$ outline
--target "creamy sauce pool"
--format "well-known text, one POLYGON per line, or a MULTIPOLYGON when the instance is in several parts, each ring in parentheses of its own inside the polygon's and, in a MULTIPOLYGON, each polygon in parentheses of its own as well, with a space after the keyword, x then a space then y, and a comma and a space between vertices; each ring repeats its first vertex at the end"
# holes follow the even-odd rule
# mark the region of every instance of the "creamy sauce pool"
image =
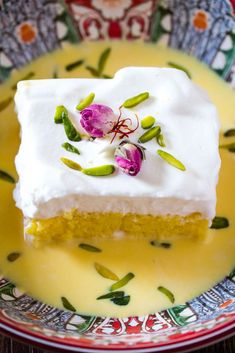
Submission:
MULTIPOLYGON (((47 303, 62 308, 61 297, 65 297, 80 313, 105 316, 122 317, 130 315, 141 315, 161 310, 172 305, 167 296, 157 290, 160 285, 168 289, 176 296, 174 305, 181 304, 208 289, 230 272, 235 264, 235 218, 234 201, 235 155, 227 150, 221 150, 222 164, 218 188, 217 215, 226 217, 230 224, 229 228, 208 231, 208 235, 204 241, 176 240, 169 249, 154 247, 146 240, 94 240, 91 244, 103 250, 99 253, 92 253, 77 247, 67 247, 60 245, 52 245, 36 249, 23 241, 23 219, 20 211, 16 209, 12 196, 14 185, 0 179, 0 245, 0 269, 3 275, 11 280, 29 294, 47 303), (122 290, 132 298, 127 306, 117 306, 109 300, 95 300, 98 296, 108 293, 109 288, 114 282, 99 275, 94 268, 95 261, 115 272, 120 278, 132 271, 136 275, 122 290), (18 252, 22 255, 12 263, 7 260, 7 255, 13 252, 18 252)), ((59 77, 91 77, 85 65, 97 67, 97 62, 102 51, 109 46, 113 49, 105 67, 105 74, 112 75, 120 68, 126 66, 166 66, 169 60, 184 66, 191 72, 193 80, 208 91, 209 95, 219 110, 222 131, 235 126, 235 93, 213 73, 194 59, 173 50, 156 47, 152 44, 114 42, 110 43, 87 43, 76 46, 68 46, 61 51, 44 56, 13 75, 12 79, 0 87, 0 102, 14 95, 14 84, 30 72, 36 73, 33 78, 51 78, 56 71, 59 77), (71 71, 65 70, 65 65, 84 58, 85 64, 71 71)), ((19 145, 19 127, 14 110, 13 102, 8 107, 0 112, 0 168, 16 176, 14 161, 19 145)), ((222 142, 233 142, 235 137, 222 138, 222 142)))

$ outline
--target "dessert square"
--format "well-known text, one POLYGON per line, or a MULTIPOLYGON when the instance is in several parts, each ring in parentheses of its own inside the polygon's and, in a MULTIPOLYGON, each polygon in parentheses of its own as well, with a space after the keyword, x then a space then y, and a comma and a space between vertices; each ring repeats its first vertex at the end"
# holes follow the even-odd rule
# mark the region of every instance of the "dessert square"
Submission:
POLYGON ((143 237, 163 240, 175 237, 197 237, 204 235, 215 213, 216 199, 216 187, 220 165, 220 159, 218 149, 219 125, 216 109, 204 91, 193 83, 184 72, 175 69, 148 67, 127 67, 118 71, 112 79, 57 79, 26 81, 19 82, 15 99, 21 130, 21 143, 16 162, 19 179, 15 193, 16 204, 23 212, 26 222, 26 233, 36 239, 45 241, 58 240, 70 240, 74 238, 109 237, 143 237))

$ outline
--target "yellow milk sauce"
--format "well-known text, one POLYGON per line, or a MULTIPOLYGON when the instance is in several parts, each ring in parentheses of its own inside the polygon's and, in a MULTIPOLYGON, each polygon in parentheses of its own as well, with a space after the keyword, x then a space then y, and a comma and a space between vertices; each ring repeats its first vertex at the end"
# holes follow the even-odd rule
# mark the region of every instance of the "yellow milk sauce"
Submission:
MULTIPOLYGON (((30 295, 56 307, 63 308, 62 296, 79 312, 85 314, 120 317, 131 315, 141 315, 153 312, 175 305, 181 304, 213 286, 233 269, 235 262, 235 217, 234 200, 235 154, 225 149, 221 149, 222 165, 217 192, 218 196, 217 215, 228 218, 229 228, 208 230, 208 236, 203 240, 178 240, 173 242, 169 248, 150 245, 149 240, 93 240, 91 245, 101 248, 103 252, 89 252, 77 246, 71 247, 57 244, 36 248, 24 241, 22 213, 16 208, 12 195, 15 185, 0 179, 0 267, 1 273, 30 295), (95 269, 95 263, 105 266, 120 278, 131 272, 135 276, 119 291, 124 291, 126 296, 130 296, 129 305, 117 305, 109 299, 96 300, 99 296, 109 293, 109 288, 115 281, 100 276, 95 269), (174 295, 174 303, 170 302, 170 297, 158 290, 159 286, 166 288, 174 295), (19 257, 13 261, 7 260, 8 254, 19 253, 19 257)), ((116 42, 86 43, 73 46, 69 45, 62 50, 46 55, 17 72, 13 74, 12 78, 0 87, 0 103, 15 95, 15 82, 31 75, 31 79, 59 77, 92 77, 86 66, 97 68, 97 62, 103 50, 109 46, 112 50, 106 64, 104 74, 112 76, 120 67, 131 66, 155 66, 166 67, 169 61, 180 64, 189 70, 193 80, 205 89, 218 109, 221 120, 221 132, 235 127, 235 93, 215 74, 194 59, 176 51, 158 47, 152 44, 116 42), (83 64, 69 71, 65 69, 67 65, 80 59, 85 60, 83 64)), ((19 147, 19 127, 14 109, 13 100, 9 105, 0 111, 0 169, 8 172, 17 179, 13 160, 19 147)), ((235 137, 221 137, 221 143, 235 142, 235 137)))

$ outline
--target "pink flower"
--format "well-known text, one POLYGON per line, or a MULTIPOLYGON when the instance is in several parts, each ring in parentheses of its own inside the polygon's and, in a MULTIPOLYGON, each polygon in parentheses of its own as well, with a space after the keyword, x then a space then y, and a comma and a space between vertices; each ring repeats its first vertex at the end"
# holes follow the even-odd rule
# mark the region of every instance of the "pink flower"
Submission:
POLYGON ((93 137, 100 138, 104 137, 107 133, 111 131, 115 124, 117 120, 116 116, 111 108, 105 105, 99 104, 91 104, 91 105, 81 111, 81 118, 80 122, 83 128, 93 137))
POLYGON ((132 143, 126 140, 122 141, 116 149, 115 154, 115 160, 124 173, 134 176, 138 174, 140 170, 142 164, 142 160, 145 159, 145 155, 143 147, 137 144, 132 143))

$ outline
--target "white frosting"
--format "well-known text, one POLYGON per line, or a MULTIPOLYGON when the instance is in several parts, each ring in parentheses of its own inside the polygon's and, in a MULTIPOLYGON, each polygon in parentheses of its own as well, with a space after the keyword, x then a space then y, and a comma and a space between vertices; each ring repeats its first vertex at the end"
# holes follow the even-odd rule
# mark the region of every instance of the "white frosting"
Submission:
MULTIPOLYGON (((19 119, 22 131, 22 142, 16 160, 16 165, 19 176, 19 181, 15 193, 16 204, 28 218, 49 218, 74 208, 87 212, 112 212, 148 214, 172 214, 185 215, 195 212, 200 212, 207 218, 211 219, 215 215, 216 195, 216 187, 220 162, 218 147, 219 124, 216 110, 205 92, 188 79, 185 73, 175 69, 148 67, 130 67, 119 70, 113 79, 67 79, 23 81, 19 83, 15 99, 19 119), (145 91, 150 92, 150 98, 131 110, 123 109, 123 116, 131 117, 136 124, 134 113, 137 113, 140 120, 147 115, 153 115, 162 129, 167 147, 164 149, 185 164, 186 171, 181 171, 166 163, 156 152, 159 147, 154 139, 142 145, 146 148, 146 158, 138 175, 133 177, 126 174, 117 169, 114 174, 104 177, 92 177, 71 169, 61 163, 60 158, 64 156, 77 162, 84 168, 110 163, 115 164, 111 149, 119 144, 118 137, 110 146, 110 137, 93 141, 71 142, 81 151, 80 155, 69 153, 62 148, 61 144, 67 141, 63 126, 55 124, 53 119, 56 106, 63 104, 68 109, 70 118, 81 133, 85 133, 80 124, 80 114, 75 108, 78 102, 91 92, 96 92, 95 103, 107 104, 118 115, 118 108, 126 99, 145 91)), ((144 131, 140 126, 137 131, 130 135, 130 140, 136 142, 144 131)))

